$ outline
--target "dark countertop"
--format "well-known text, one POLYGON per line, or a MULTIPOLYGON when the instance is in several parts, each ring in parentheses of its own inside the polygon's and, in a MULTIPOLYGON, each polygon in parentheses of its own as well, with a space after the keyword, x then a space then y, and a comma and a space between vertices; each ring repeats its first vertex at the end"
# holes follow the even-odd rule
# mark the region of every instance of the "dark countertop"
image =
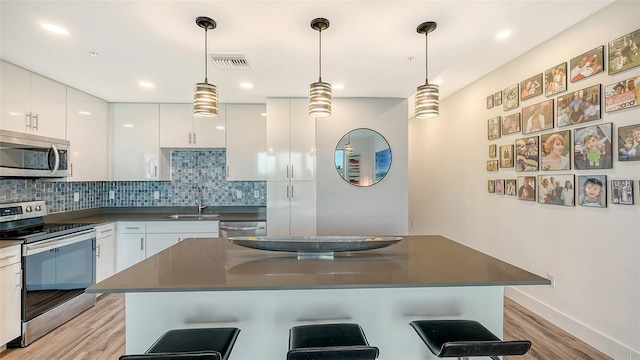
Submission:
POLYGON ((100 208, 62 213, 52 214, 45 217, 45 222, 50 223, 94 223, 96 224, 121 221, 266 221, 266 212, 264 207, 213 207, 205 209, 204 214, 220 214, 216 217, 203 219, 185 218, 176 219, 168 218, 169 215, 176 214, 197 214, 196 207, 140 207, 136 208, 124 207, 117 207, 115 208, 100 208))
POLYGON ((441 236, 404 236, 403 241, 385 248, 358 252, 336 253, 334 259, 298 259, 296 253, 276 252, 257 250, 242 247, 220 238, 187 239, 89 288, 87 292, 104 293, 212 291, 247 290, 366 288, 484 286, 535 285, 550 285, 549 280, 465 246, 441 236))
POLYGON ((20 245, 24 242, 20 240, 1 240, 0 243, 0 249, 16 245, 20 245))

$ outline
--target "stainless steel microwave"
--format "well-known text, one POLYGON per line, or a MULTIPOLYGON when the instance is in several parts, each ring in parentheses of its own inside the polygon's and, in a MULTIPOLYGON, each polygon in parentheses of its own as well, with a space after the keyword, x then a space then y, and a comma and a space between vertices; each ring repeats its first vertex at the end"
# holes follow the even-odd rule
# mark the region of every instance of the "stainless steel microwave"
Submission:
POLYGON ((4 130, 0 130, 0 178, 57 178, 70 176, 69 151, 69 141, 29 134, 4 130))

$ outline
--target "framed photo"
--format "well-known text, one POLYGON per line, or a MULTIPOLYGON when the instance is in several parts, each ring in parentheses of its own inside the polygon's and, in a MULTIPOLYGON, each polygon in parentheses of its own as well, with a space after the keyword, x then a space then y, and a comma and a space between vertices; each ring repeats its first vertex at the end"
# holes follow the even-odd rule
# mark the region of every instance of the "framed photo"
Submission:
POLYGON ((633 125, 618 128, 618 161, 640 161, 640 124, 633 125))
POLYGON ((570 60, 570 81, 573 83, 589 77, 604 71, 603 55, 604 53, 604 46, 599 46, 580 55, 570 60))
POLYGON ((557 97, 557 111, 558 127, 562 127, 601 119, 601 85, 597 84, 562 96, 557 97))
POLYGON ((611 203, 614 204, 633 205, 634 201, 633 180, 611 180, 611 187, 612 191, 611 198, 611 203))
POLYGON ((493 95, 489 95, 486 100, 487 102, 487 109, 490 109, 494 107, 494 97, 493 95))
POLYGON ((490 144, 489 147, 489 157, 491 158, 495 158, 497 155, 497 145, 495 144, 490 144))
POLYGON ((520 100, 526 100, 535 96, 541 95, 543 90, 542 86, 543 82, 542 77, 542 73, 533 76, 525 80, 520 83, 520 100))
POLYGON ((520 172, 537 171, 539 166, 538 136, 532 136, 534 137, 529 137, 517 139, 515 143, 515 171, 520 172))
POLYGON ((548 97, 563 92, 567 90, 567 64, 568 63, 564 62, 546 70, 544 74, 545 78, 544 85, 545 83, 545 96, 548 97))
POLYGON ((514 167, 514 145, 502 145, 504 146, 500 146, 499 158, 500 162, 500 168, 510 168, 514 167))
POLYGON ((519 84, 515 84, 508 87, 503 90, 503 110, 506 111, 517 108, 519 105, 519 84))
POLYGON ((571 130, 565 130, 563 131, 543 134, 540 136, 541 150, 541 170, 546 171, 563 170, 567 170, 571 169, 570 149, 571 147, 571 130))
POLYGON ((498 169, 498 160, 488 160, 487 163, 487 171, 497 171, 498 169))
POLYGON ((574 188, 575 176, 572 174, 568 175, 538 175, 538 203, 547 204, 569 206, 574 206, 575 189, 574 188))
POLYGON ((640 45, 640 29, 637 30, 623 36, 608 43, 608 56, 609 63, 608 74, 611 75, 636 67, 640 65, 640 59, 638 56, 638 48, 640 45))
POLYGON ((494 105, 497 106, 501 105, 502 103, 502 91, 499 91, 494 94, 494 105))
POLYGON ((535 176, 518 176, 518 190, 517 195, 519 200, 530 201, 536 201, 536 194, 535 187, 536 189, 535 180, 535 176))
POLYGON ((628 108, 637 106, 640 101, 640 90, 636 90, 640 84, 640 77, 636 76, 610 85, 605 86, 605 112, 611 112, 621 110, 628 108))
POLYGON ((506 135, 521 132, 521 115, 519 112, 503 117, 502 120, 502 135, 506 135))
POLYGON ((496 179, 495 182, 495 194, 500 195, 504 195, 505 189, 504 190, 505 184, 505 180, 503 179, 496 179))
POLYGON ((516 179, 509 179, 505 180, 505 194, 509 196, 516 196, 517 194, 517 184, 516 179))
POLYGON ((578 180, 579 184, 578 189, 579 196, 578 197, 578 204, 581 206, 607 208, 607 175, 580 175, 578 180))
POLYGON ((501 118, 502 117, 498 116, 488 120, 488 139, 490 140, 498 138, 501 136, 501 118))
POLYGON ((592 169, 611 169, 613 164, 612 148, 612 123, 605 123, 586 127, 576 128, 574 131, 574 160, 575 168, 579 170, 592 169))
POLYGON ((553 107, 554 99, 549 99, 547 100, 522 109, 522 117, 523 129, 522 133, 527 134, 542 131, 548 129, 552 129, 554 126, 554 114, 553 107))
POLYGON ((488 180, 488 192, 491 193, 495 193, 495 181, 493 180, 488 180))

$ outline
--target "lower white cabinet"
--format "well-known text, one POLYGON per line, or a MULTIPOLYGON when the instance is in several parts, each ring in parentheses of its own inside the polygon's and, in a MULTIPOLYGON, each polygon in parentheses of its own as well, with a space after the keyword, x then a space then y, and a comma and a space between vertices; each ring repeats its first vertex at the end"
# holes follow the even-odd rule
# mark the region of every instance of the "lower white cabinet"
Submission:
POLYGON ((100 282, 116 273, 116 249, 115 224, 112 223, 96 226, 96 282, 100 282))
POLYGON ((117 227, 116 265, 117 263, 116 270, 119 272, 145 259, 146 226, 145 222, 118 222, 117 227))
POLYGON ((1 348, 7 343, 21 335, 21 291, 22 287, 21 270, 21 244, 0 249, 0 347, 1 348))

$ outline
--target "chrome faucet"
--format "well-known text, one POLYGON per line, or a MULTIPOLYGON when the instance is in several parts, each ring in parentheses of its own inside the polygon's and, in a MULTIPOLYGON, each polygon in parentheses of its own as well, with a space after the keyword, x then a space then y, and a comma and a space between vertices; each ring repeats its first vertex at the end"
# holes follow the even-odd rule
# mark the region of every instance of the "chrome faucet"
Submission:
POLYGON ((198 201, 197 200, 198 214, 202 214, 203 209, 207 208, 208 206, 203 205, 203 193, 202 189, 198 186, 196 186, 194 190, 194 194, 193 195, 198 201))

